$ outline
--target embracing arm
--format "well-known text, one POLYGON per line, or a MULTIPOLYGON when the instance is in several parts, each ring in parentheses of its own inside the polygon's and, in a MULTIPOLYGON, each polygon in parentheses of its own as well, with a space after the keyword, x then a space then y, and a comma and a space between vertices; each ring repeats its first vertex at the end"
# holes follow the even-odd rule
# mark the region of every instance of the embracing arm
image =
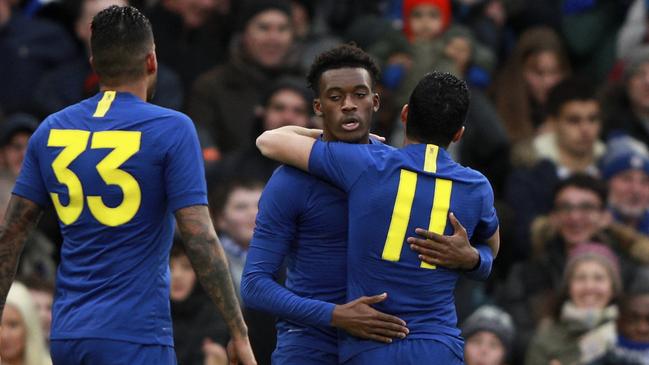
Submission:
POLYGON ((322 130, 316 129, 310 129, 294 126, 286 126, 265 132, 257 138, 256 144, 263 155, 271 159, 293 166, 302 170, 307 171, 309 158, 315 140, 322 134, 322 130))
POLYGON ((226 257, 213 227, 207 206, 196 205, 179 209, 175 213, 177 223, 180 230, 187 255, 203 287, 217 307, 229 328, 232 339, 229 349, 234 345, 243 364, 255 364, 248 338, 247 330, 232 281, 226 257))
POLYGON ((41 217, 42 209, 38 205, 30 200, 12 194, 6 213, 4 223, 0 228, 0 319, 4 308, 6 298, 16 273, 19 258, 27 238, 33 230, 41 217))

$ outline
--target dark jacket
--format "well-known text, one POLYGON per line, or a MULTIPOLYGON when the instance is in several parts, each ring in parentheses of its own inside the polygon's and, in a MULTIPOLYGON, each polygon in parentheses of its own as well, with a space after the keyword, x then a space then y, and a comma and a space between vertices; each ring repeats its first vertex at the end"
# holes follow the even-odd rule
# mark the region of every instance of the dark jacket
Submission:
POLYGON ((230 62, 216 67, 200 76, 194 84, 189 102, 188 114, 198 126, 209 133, 220 151, 225 154, 237 149, 251 144, 250 139, 254 125, 254 109, 259 103, 264 90, 281 72, 263 70, 251 62, 244 59, 240 52, 235 52, 230 62))
POLYGON ((203 365, 203 357, 202 346, 204 339, 209 338, 225 347, 229 338, 227 326, 222 318, 218 313, 216 307, 202 289, 198 281, 195 286, 194 290, 186 300, 181 302, 171 301, 171 315, 172 315, 175 350, 179 364, 188 365, 203 365))

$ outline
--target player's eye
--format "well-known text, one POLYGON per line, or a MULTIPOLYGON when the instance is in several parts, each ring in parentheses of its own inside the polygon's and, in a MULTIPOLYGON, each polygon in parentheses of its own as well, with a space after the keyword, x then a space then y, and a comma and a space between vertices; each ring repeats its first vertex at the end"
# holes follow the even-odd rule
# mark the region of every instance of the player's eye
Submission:
POLYGON ((368 94, 364 93, 356 93, 356 96, 359 98, 363 98, 368 94))
POLYGON ((333 101, 339 101, 341 98, 341 96, 337 95, 333 95, 329 96, 329 99, 333 101))

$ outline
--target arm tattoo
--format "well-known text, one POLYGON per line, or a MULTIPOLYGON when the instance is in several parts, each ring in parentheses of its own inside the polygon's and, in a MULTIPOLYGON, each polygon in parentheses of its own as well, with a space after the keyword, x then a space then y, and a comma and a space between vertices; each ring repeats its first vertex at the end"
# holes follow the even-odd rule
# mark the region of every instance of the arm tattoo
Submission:
POLYGON ((41 208, 36 204, 29 200, 13 195, 12 194, 5 217, 5 222, 0 228, 0 318, 1 318, 7 295, 15 276, 18 264, 18 260, 26 240, 37 224, 42 212, 41 208))
POLYGON ((244 321, 231 277, 226 257, 216 234, 206 206, 193 206, 177 210, 176 216, 187 254, 202 285, 218 308, 231 331, 231 335, 243 337, 247 336, 247 328, 244 321))

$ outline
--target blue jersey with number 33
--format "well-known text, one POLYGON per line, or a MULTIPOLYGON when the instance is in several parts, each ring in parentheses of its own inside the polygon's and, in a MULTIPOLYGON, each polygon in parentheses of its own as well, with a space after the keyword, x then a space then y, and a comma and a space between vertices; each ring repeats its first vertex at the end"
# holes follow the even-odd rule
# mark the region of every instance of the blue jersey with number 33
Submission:
MULTIPOLYGON (((447 215, 452 211, 466 229, 472 242, 483 242, 494 234, 499 224, 493 205, 493 192, 486 178, 480 173, 455 163, 445 150, 434 145, 416 144, 400 149, 378 144, 362 145, 315 141, 309 160, 309 172, 326 180, 347 192, 349 213, 348 264, 348 299, 388 292, 388 298, 375 306, 378 310, 403 318, 411 332, 406 339, 428 339, 443 342, 462 359, 463 343, 457 325, 454 297, 455 284, 460 273, 456 270, 434 267, 421 262, 405 241, 407 237, 415 236, 415 228, 425 228, 439 234, 452 234, 453 230, 447 215)), ((341 341, 340 360, 344 361, 363 351, 385 345, 348 336, 341 341)))
POLYGON ((173 212, 183 207, 207 204, 203 162, 194 126, 190 119, 181 113, 146 103, 132 94, 106 91, 47 117, 31 138, 20 175, 13 193, 33 201, 43 207, 53 205, 57 213, 63 238, 61 261, 57 274, 51 339, 102 338, 148 344, 173 345, 169 303, 169 254, 174 227, 173 212))

